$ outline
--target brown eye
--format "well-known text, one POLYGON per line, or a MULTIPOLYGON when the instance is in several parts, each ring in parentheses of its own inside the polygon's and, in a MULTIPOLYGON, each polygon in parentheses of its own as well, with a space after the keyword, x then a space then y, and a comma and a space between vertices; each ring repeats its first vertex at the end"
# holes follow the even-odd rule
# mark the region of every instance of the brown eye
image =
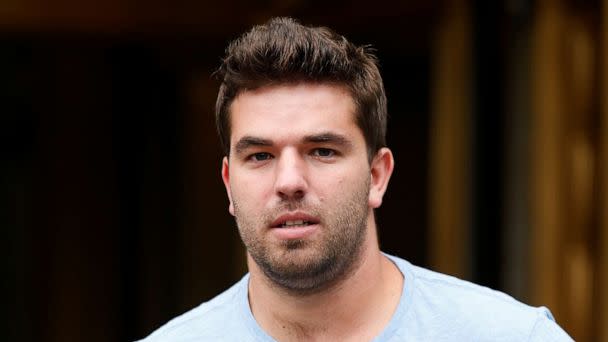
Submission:
POLYGON ((271 158, 272 157, 270 153, 262 152, 258 153, 256 153, 250 156, 250 160, 251 159, 255 161, 265 161, 271 158))
POLYGON ((331 149, 325 148, 318 148, 313 151, 313 155, 317 156, 318 157, 325 157, 323 158, 331 157, 335 155, 335 151, 331 149))

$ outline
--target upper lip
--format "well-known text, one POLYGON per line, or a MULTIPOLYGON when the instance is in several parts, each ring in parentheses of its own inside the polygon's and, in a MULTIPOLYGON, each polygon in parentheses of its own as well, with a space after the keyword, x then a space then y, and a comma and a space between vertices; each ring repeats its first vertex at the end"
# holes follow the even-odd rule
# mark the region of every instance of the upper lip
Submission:
POLYGON ((302 221, 306 221, 312 224, 320 223, 318 219, 311 215, 305 213, 299 212, 293 213, 288 213, 281 215, 273 221, 271 223, 271 228, 276 228, 281 226, 288 221, 296 221, 300 220, 302 221))

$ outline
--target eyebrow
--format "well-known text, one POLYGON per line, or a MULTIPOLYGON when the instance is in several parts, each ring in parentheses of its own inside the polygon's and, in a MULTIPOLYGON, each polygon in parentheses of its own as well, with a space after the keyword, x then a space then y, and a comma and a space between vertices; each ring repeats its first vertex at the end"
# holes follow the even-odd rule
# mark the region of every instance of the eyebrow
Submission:
POLYGON ((304 137, 303 141, 309 143, 329 143, 347 148, 352 148, 352 142, 344 136, 339 134, 328 132, 323 133, 310 135, 304 137))
MULTIPOLYGON (((314 134, 305 136, 302 141, 306 143, 328 143, 347 148, 352 148, 352 142, 342 135, 325 131, 324 133, 314 134)), ((252 147, 264 147, 273 146, 273 140, 252 136, 244 136, 236 143, 234 148, 237 155, 252 147)))
POLYGON ((273 142, 270 140, 262 138, 251 136, 243 136, 235 145, 235 150, 236 154, 239 154, 251 147, 258 146, 272 146, 273 142))

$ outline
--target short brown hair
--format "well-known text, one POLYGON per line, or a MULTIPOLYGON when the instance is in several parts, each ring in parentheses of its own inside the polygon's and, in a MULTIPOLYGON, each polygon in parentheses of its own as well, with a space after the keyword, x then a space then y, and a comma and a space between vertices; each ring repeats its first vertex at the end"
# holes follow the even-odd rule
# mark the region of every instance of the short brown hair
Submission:
POLYGON ((356 122, 362 131, 365 138, 370 159, 382 147, 386 145, 385 139, 387 118, 386 97, 376 58, 367 46, 355 46, 344 38, 326 27, 307 27, 290 18, 275 18, 261 26, 256 26, 230 44, 226 50, 226 55, 219 69, 215 74, 221 82, 216 105, 216 123, 221 145, 226 155, 230 153, 230 104, 240 92, 275 84, 299 82, 328 82, 347 86, 357 107, 356 122))

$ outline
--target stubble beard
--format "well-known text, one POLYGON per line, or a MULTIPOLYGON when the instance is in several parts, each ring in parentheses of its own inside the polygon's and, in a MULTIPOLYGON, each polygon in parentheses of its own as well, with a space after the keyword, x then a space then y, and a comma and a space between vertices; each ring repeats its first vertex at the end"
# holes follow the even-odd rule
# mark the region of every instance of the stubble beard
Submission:
POLYGON ((340 197, 344 199, 332 210, 328 211, 300 200, 282 203, 270 212, 262 215, 252 215, 245 212, 234 198, 235 216, 242 240, 248 252, 267 278, 274 284, 293 294, 302 295, 315 293, 332 286, 352 272, 360 261, 365 242, 367 229, 369 184, 369 179, 348 197, 340 197), (313 240, 303 239, 284 241, 279 245, 267 241, 264 237, 270 221, 286 211, 301 210, 320 219, 320 236, 313 240))

